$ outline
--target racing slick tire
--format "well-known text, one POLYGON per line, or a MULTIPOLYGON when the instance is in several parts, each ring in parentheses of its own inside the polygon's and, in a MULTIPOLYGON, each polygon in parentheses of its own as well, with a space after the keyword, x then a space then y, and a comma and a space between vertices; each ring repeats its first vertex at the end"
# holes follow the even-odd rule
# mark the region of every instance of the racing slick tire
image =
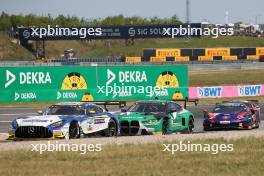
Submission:
MULTIPOLYGON (((193 132, 194 125, 194 121, 192 117, 190 117, 187 130, 184 131, 183 134, 192 134, 193 132)), ((204 130, 205 130, 205 129, 204 128, 204 130)))
POLYGON ((80 132, 79 134, 80 129, 79 131, 79 126, 77 122, 73 122, 70 124, 69 131, 69 138, 72 139, 79 138, 80 136, 80 132))
POLYGON ((168 119, 167 118, 163 118, 162 127, 162 135, 166 135, 168 132, 167 128, 168 124, 168 119))
POLYGON ((253 128, 253 120, 249 123, 251 124, 247 126, 247 130, 252 130, 253 128))
POLYGON ((105 130, 104 135, 104 136, 109 137, 117 136, 117 126, 116 122, 112 119, 111 118, 108 124, 108 129, 105 130))

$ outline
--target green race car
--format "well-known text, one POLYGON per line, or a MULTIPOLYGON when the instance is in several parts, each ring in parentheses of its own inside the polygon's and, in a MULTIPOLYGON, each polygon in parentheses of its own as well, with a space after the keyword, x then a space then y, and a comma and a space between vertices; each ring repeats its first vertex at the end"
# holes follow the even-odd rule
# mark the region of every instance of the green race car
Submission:
POLYGON ((122 109, 120 115, 119 113, 118 118, 120 125, 120 135, 136 135, 159 134, 167 134, 177 132, 188 133, 192 133, 194 126, 194 115, 180 105, 175 102, 171 100, 148 100, 144 101, 139 101, 126 110, 127 109, 122 109))

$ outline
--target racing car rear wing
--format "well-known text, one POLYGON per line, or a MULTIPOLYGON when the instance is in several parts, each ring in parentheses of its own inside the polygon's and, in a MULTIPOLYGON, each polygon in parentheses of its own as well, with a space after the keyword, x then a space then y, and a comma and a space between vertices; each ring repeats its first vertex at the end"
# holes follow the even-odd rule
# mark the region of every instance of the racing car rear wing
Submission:
POLYGON ((92 103, 97 105, 101 105, 105 107, 103 108, 107 111, 108 111, 107 107, 108 105, 113 106, 119 106, 119 108, 122 108, 126 106, 126 101, 81 101, 83 102, 87 102, 92 103))
POLYGON ((172 99, 172 101, 179 102, 184 102, 184 106, 185 110, 187 107, 187 103, 190 102, 195 104, 195 106, 197 106, 199 101, 198 99, 192 99, 187 98, 183 99, 172 99))

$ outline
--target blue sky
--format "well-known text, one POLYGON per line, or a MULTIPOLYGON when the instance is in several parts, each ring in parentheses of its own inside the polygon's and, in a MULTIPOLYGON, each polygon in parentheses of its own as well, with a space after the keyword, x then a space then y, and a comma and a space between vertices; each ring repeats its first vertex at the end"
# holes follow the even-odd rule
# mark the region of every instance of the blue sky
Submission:
MULTIPOLYGON (((150 17, 154 16, 163 17, 170 17, 175 14, 183 21, 185 21, 185 0, 109 0, 0 0, 0 11, 4 11, 10 14, 27 14, 31 13, 39 15, 45 15, 50 14, 53 16, 57 16, 58 14, 69 15, 73 15, 83 18, 102 18, 108 16, 123 14, 125 16, 133 16, 150 17)), ((225 14, 227 10, 229 14, 229 21, 232 22, 243 21, 247 23, 255 23, 256 16, 258 23, 264 23, 264 0, 190 0, 191 6, 191 22, 200 22, 206 19, 214 23, 225 23, 225 14)))

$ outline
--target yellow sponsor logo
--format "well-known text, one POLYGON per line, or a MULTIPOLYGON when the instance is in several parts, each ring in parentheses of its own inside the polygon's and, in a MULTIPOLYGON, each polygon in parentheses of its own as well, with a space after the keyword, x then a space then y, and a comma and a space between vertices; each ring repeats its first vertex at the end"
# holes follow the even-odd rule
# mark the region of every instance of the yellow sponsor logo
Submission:
POLYGON ((264 48, 256 48, 256 55, 264 55, 264 48))
POLYGON ((158 78, 156 82, 156 87, 168 88, 172 88, 179 87, 179 83, 178 79, 176 75, 170 71, 165 71, 161 73, 158 78))
POLYGON ((190 61, 190 60, 189 56, 177 56, 179 57, 175 57, 175 61, 178 62, 186 62, 190 61))
POLYGON ((159 57, 173 57, 180 56, 180 49, 156 49, 156 56, 159 57))
POLYGON ((89 93, 85 93, 82 97, 82 101, 94 101, 94 97, 89 93))
POLYGON ((166 62, 166 57, 151 57, 150 60, 152 62, 166 62))
POLYGON ((173 95, 172 100, 178 100, 181 99, 179 100, 184 99, 183 94, 179 91, 175 91, 173 95))
POLYGON ((213 56, 198 56, 198 61, 213 61, 213 56))
POLYGON ((141 57, 126 57, 126 62, 141 62, 141 57))
POLYGON ((259 56, 257 55, 247 55, 247 60, 259 60, 259 56))
POLYGON ((205 51, 205 56, 230 56, 230 48, 206 48, 205 51))
POLYGON ((80 73, 76 72, 72 72, 65 76, 65 77, 63 81, 61 86, 61 90, 80 90, 87 89, 87 87, 88 87, 85 79, 80 73))
POLYGON ((222 60, 229 61, 239 60, 238 59, 238 57, 236 56, 222 56, 222 60))

